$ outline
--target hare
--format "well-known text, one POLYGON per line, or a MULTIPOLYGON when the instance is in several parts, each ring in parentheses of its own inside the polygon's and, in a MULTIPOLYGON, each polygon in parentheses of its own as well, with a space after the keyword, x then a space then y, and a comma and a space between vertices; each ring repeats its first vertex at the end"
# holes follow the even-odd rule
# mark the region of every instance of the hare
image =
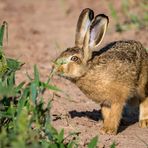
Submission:
POLYGON ((101 110, 103 117, 103 122, 102 133, 113 134, 117 134, 120 121, 122 115, 122 111, 127 101, 131 99, 139 101, 140 105, 139 126, 143 128, 148 126, 148 54, 140 42, 132 41, 134 40, 126 41, 117 41, 110 43, 102 49, 99 49, 99 45, 104 37, 109 21, 108 17, 104 14, 100 14, 94 17, 94 13, 92 9, 86 8, 81 13, 78 20, 76 31, 75 42, 75 46, 71 48, 68 48, 63 52, 60 55, 54 62, 53 71, 57 74, 68 79, 77 85, 84 94, 89 98, 101 104, 101 110))

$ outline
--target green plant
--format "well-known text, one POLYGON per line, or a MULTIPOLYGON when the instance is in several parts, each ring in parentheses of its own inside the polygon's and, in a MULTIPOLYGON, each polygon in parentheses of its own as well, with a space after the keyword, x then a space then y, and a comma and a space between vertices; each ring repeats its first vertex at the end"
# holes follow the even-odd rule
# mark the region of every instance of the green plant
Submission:
POLYGON ((23 64, 16 60, 8 58, 6 59, 4 55, 3 48, 3 41, 4 31, 6 23, 3 23, 0 29, 0 36, 1 54, 3 58, 1 61, 0 70, 1 68, 0 83, 0 132, 1 130, 0 137, 0 147, 58 147, 68 147, 66 148, 76 147, 76 143, 73 139, 65 144, 64 137, 64 132, 63 128, 59 134, 56 129, 51 126, 50 119, 50 113, 51 101, 49 101, 47 105, 43 102, 44 98, 44 93, 47 89, 50 90, 61 91, 55 86, 48 84, 50 80, 49 78, 47 82, 41 82, 37 66, 34 66, 34 78, 28 77, 30 78, 29 83, 22 82, 16 86, 15 81, 15 75, 16 71, 20 69, 23 64), (5 70, 3 70, 4 68, 5 66, 5 70))
POLYGON ((98 137, 97 135, 96 137, 92 138, 92 139, 88 145, 88 148, 96 148, 97 147, 98 137))
POLYGON ((3 51, 3 50, 2 46, 3 48, 3 43, 4 31, 7 25, 6 21, 5 23, 4 21, 1 27, 0 25, 0 76, 2 76, 5 72, 7 68, 7 61, 3 51))
POLYGON ((110 147, 111 148, 115 148, 116 147, 116 143, 114 142, 113 142, 110 147))
POLYGON ((43 100, 43 95, 46 89, 59 91, 60 90, 56 87, 40 81, 39 73, 37 68, 38 67, 34 66, 34 78, 31 78, 30 82, 27 84, 23 82, 16 86, 15 81, 15 74, 16 70, 20 69, 21 65, 20 63, 14 60, 12 65, 12 60, 8 62, 8 68, 6 74, 1 78, 0 85, 0 103, 1 107, 0 114, 0 128, 1 132, 0 137, 0 143, 1 147, 58 147, 68 147, 68 148, 76 146, 76 142, 73 140, 67 143, 64 143, 64 131, 63 129, 58 133, 55 128, 53 128, 50 122, 50 114, 51 100, 45 107, 43 100), (11 63, 9 66, 9 62, 11 63))
POLYGON ((118 18, 117 11, 115 9, 112 3, 109 3, 109 7, 111 14, 111 15, 117 22, 118 18))
MULTIPOLYGON (((50 122, 50 114, 51 100, 45 107, 43 100, 43 94, 46 89, 59 90, 53 86, 40 81, 38 71, 36 66, 34 66, 34 78, 27 84, 23 82, 16 86, 15 83, 15 72, 8 68, 7 75, 1 78, 0 85, 1 89, 0 94, 0 103, 1 107, 0 114, 0 128, 1 132, 0 137, 0 143, 1 147, 53 147, 51 146, 58 147, 67 147, 69 148, 77 144, 73 140, 67 143, 64 143, 64 130, 58 133, 52 126, 50 122)), ((21 67, 16 67, 14 68, 18 69, 21 67)))
POLYGON ((130 29, 136 28, 137 29, 146 28, 148 24, 148 4, 145 0, 138 2, 139 3, 135 6, 140 8, 138 8, 140 12, 141 13, 137 12, 135 12, 133 14, 132 9, 133 8, 130 0, 122 0, 121 3, 121 11, 122 17, 124 20, 122 23, 120 19, 120 23, 118 18, 119 18, 118 14, 119 12, 117 11, 112 3, 109 3, 109 7, 111 15, 114 19, 116 23, 115 28, 117 32, 121 32, 126 31, 130 29))
MULTIPOLYGON (((15 82, 16 80, 15 75, 16 71, 20 70, 23 64, 15 59, 5 58, 3 50, 3 41, 4 31, 6 23, 2 23, 4 24, 0 27, 0 38, 1 54, 4 60, 1 60, 0 70, 5 66, 5 70, 1 70, 0 81, 0 147, 24 147, 24 148, 28 147, 59 148, 78 148, 77 137, 77 133, 71 133, 66 137, 64 137, 64 128, 59 132, 51 125, 50 118, 50 111, 52 98, 49 98, 50 101, 46 104, 44 102, 44 93, 46 90, 61 91, 59 88, 50 84, 50 78, 45 82, 41 82, 38 69, 36 65, 34 67, 34 75, 32 79, 28 74, 29 81, 28 83, 24 82, 20 82, 17 86, 15 82), (68 137, 72 140, 67 140, 68 137)), ((97 144, 97 137, 94 137, 88 145, 88 148, 95 148, 97 144)))

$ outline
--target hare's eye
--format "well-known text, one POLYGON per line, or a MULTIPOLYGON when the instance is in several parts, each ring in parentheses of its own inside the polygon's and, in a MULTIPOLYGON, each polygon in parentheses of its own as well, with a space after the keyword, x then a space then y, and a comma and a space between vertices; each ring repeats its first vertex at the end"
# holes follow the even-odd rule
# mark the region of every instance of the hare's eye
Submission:
POLYGON ((77 56, 73 56, 72 55, 71 60, 76 62, 76 60, 77 62, 79 58, 77 56))

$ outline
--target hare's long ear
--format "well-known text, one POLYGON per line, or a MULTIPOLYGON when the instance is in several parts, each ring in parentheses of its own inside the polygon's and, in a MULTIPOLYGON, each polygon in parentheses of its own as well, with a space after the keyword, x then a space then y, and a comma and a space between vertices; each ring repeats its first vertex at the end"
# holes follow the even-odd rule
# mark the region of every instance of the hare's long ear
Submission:
POLYGON ((93 20, 94 16, 94 14, 93 10, 92 10, 88 8, 87 8, 83 10, 80 15, 78 20, 77 25, 75 39, 75 46, 80 47, 78 48, 82 48, 84 41, 85 36, 88 29, 90 25, 92 20, 93 20))
POLYGON ((95 49, 99 50, 97 48, 100 44, 103 39, 104 36, 109 22, 109 20, 107 16, 103 14, 99 14, 99 16, 98 14, 92 22, 86 34, 84 43, 83 47, 84 53, 84 60, 86 61, 90 59, 92 54, 93 50, 97 50, 95 49))

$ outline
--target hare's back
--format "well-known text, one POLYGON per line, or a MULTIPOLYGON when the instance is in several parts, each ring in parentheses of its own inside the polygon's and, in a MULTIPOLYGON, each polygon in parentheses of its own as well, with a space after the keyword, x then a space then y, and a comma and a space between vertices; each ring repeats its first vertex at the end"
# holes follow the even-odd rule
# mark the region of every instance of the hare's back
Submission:
POLYGON ((131 40, 127 41, 119 41, 113 42, 109 44, 103 48, 98 51, 94 52, 93 55, 92 61, 95 65, 96 64, 100 61, 102 61, 107 62, 112 60, 114 61, 118 60, 123 62, 127 62, 127 61, 131 63, 132 62, 136 62, 134 61, 144 59, 148 56, 146 51, 140 42, 135 41, 131 40))
POLYGON ((91 71, 94 71, 94 75, 96 73, 100 75, 104 74, 104 77, 108 77, 112 79, 114 82, 114 80, 121 81, 126 81, 133 83, 133 81, 135 82, 138 78, 141 71, 142 71, 143 65, 147 65, 148 63, 148 55, 146 51, 140 42, 132 41, 119 41, 111 43, 100 50, 96 52, 94 52, 92 61, 90 63, 91 71))

